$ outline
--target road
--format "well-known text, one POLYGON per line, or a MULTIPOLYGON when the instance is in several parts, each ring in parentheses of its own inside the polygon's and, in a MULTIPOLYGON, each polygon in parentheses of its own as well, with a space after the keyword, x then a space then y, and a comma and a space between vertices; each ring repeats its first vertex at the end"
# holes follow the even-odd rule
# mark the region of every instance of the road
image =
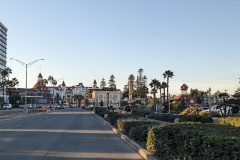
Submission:
POLYGON ((75 160, 79 159, 84 160, 132 160, 130 159, 139 160, 143 158, 111 130, 102 119, 90 111, 86 110, 71 108, 68 109, 60 110, 50 113, 36 114, 24 117, 8 120, 0 121, 0 159, 7 160, 61 160, 59 159, 67 160, 75 160))

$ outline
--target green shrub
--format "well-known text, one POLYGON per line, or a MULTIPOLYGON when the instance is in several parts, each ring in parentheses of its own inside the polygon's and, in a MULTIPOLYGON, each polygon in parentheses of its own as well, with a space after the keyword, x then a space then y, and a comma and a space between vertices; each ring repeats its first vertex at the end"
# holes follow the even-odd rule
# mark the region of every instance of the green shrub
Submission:
POLYGON ((217 124, 224 125, 229 125, 237 127, 240 127, 240 117, 222 117, 217 120, 217 124))
POLYGON ((153 111, 149 109, 145 108, 136 108, 138 109, 133 109, 132 112, 132 114, 140 117, 146 117, 146 115, 148 115, 152 113, 153 113, 153 111))
POLYGON ((240 128, 229 126, 220 125, 212 124, 190 123, 180 123, 176 124, 173 124, 154 127, 149 130, 147 141, 147 150, 155 155, 159 159, 206 159, 210 160, 221 159, 233 159, 237 160, 240 156, 240 138, 239 136, 240 132, 240 128))
POLYGON ((234 114, 239 113, 239 106, 237 105, 232 105, 232 113, 234 114))
POLYGON ((103 117, 105 116, 103 115, 108 113, 108 111, 106 108, 98 107, 93 107, 93 111, 94 113, 99 115, 99 116, 103 117))
POLYGON ((213 123, 213 121, 212 117, 208 116, 191 115, 181 115, 179 119, 179 122, 194 122, 209 123, 213 123))
POLYGON ((162 114, 154 113, 149 115, 148 114, 148 118, 158 120, 160 121, 171 122, 173 123, 176 118, 180 118, 179 117, 178 115, 168 114, 162 114))
POLYGON ((129 114, 124 114, 112 113, 107 116, 109 116, 111 125, 117 128, 117 119, 121 118, 125 118, 134 117, 136 118, 136 116, 129 114))
POLYGON ((129 133, 129 137, 134 140, 146 142, 147 137, 149 128, 153 127, 154 126, 160 125, 160 124, 156 122, 152 122, 152 123, 140 125, 141 126, 135 126, 130 129, 129 133))
POLYGON ((140 119, 138 119, 130 117, 128 118, 121 118, 117 119, 117 126, 118 130, 125 134, 128 134, 129 131, 134 124, 137 124, 133 122, 141 123, 142 120, 140 119))

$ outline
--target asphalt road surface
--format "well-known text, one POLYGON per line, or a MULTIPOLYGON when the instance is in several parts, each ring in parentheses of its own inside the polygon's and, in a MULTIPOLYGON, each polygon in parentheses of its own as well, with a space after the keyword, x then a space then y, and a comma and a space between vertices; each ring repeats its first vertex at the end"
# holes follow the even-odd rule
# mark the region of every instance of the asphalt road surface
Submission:
POLYGON ((19 118, 0 121, 0 159, 4 160, 75 160, 139 160, 143 158, 111 130, 100 117, 87 110, 69 108, 67 109, 61 110, 50 113, 37 114, 19 118))

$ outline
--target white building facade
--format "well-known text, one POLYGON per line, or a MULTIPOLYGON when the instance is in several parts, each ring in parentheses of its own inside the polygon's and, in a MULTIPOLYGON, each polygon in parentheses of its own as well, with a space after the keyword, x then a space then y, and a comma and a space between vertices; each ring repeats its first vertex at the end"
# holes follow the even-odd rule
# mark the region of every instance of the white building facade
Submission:
POLYGON ((105 107, 109 105, 115 106, 119 106, 120 104, 120 103, 122 96, 122 92, 120 90, 110 91, 105 91, 102 90, 98 91, 93 91, 92 94, 92 101, 94 102, 94 106, 100 106, 101 101, 103 102, 103 106, 105 106, 105 107))
POLYGON ((77 84, 73 90, 73 95, 83 95, 84 96, 87 92, 87 88, 81 83, 78 84, 78 86, 77 84))

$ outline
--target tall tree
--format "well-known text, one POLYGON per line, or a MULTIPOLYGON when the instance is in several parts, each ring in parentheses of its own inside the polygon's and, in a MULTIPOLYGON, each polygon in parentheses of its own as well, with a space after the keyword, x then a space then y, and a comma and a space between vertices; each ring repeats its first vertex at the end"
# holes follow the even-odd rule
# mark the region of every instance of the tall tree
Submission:
POLYGON ((146 98, 148 93, 147 82, 147 78, 144 74, 143 76, 143 70, 141 67, 138 71, 138 75, 136 79, 134 87, 137 89, 134 91, 137 97, 140 98, 146 98))
POLYGON ((156 95, 159 83, 159 81, 155 79, 153 79, 149 85, 150 85, 152 89, 151 92, 153 94, 154 98, 154 106, 156 106, 156 95))
POLYGON ((50 75, 47 80, 48 80, 49 83, 50 81, 52 88, 53 86, 53 106, 54 104, 55 98, 54 94, 55 96, 54 91, 54 86, 57 85, 57 80, 55 80, 53 76, 50 75))
POLYGON ((74 95, 74 99, 77 100, 77 105, 76 103, 77 106, 75 107, 80 107, 81 102, 84 98, 84 96, 79 94, 80 95, 74 95))
POLYGON ((113 89, 114 91, 116 88, 115 79, 114 75, 111 75, 108 83, 109 84, 109 88, 113 89))
POLYGON ((157 87, 159 89, 160 93, 160 98, 159 99, 161 104, 162 100, 162 86, 161 82, 158 82, 157 87))
POLYGON ((223 98, 223 107, 220 107, 220 111, 222 116, 229 116, 230 114, 230 110, 231 110, 229 106, 227 106, 228 104, 227 98, 229 97, 228 93, 222 93, 218 95, 220 96, 218 97, 223 98))
POLYGON ((33 89, 37 90, 41 90, 46 87, 46 84, 48 84, 48 80, 47 79, 43 79, 39 81, 38 81, 36 85, 34 85, 33 89))
POLYGON ((103 89, 106 87, 106 82, 103 76, 101 83, 100 84, 100 88, 103 89))
POLYGON ((123 89, 122 97, 124 98, 128 98, 129 94, 129 86, 127 85, 125 85, 123 89))
POLYGON ((206 93, 207 92, 200 91, 197 89, 191 89, 190 93, 190 97, 194 99, 198 104, 202 104, 202 103, 204 100, 204 96, 206 93))
POLYGON ((174 74, 171 70, 168 70, 163 73, 164 78, 167 78, 167 102, 169 102, 169 78, 171 78, 175 75, 174 74))
POLYGON ((167 102, 166 101, 166 93, 165 89, 167 88, 167 83, 166 82, 162 82, 161 87, 163 90, 163 103, 167 102))
POLYGON ((1 79, 0 85, 3 90, 3 105, 5 101, 4 100, 4 92, 6 86, 6 88, 10 87, 13 87, 19 84, 19 82, 15 77, 11 79, 8 78, 10 78, 10 74, 12 74, 12 72, 11 68, 7 67, 6 68, 0 71, 1 79))

